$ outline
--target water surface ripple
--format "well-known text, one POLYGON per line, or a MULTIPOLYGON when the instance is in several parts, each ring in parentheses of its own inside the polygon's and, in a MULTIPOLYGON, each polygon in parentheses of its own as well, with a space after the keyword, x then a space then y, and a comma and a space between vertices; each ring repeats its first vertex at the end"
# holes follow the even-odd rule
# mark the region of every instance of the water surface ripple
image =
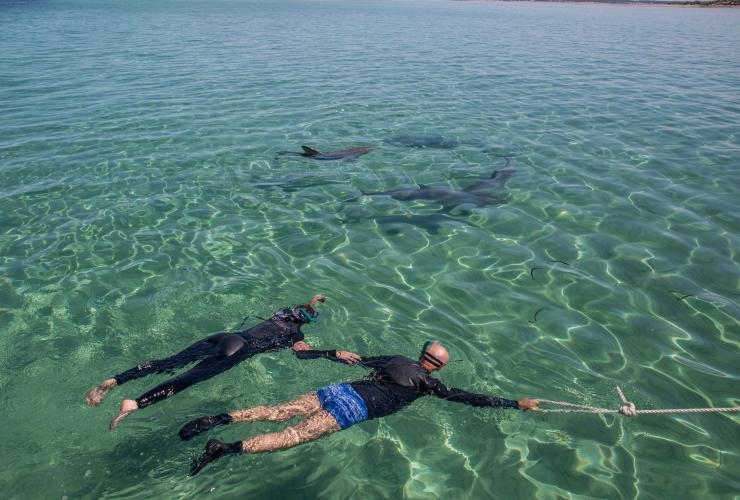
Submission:
MULTIPOLYGON (((366 372, 321 361, 300 362, 287 352, 263 355, 129 419, 113 433, 106 426, 121 398, 136 396, 162 378, 139 380, 118 389, 94 411, 84 406, 83 395, 95 382, 145 360, 166 356, 211 332, 238 327, 245 315, 254 317, 320 292, 329 296, 319 324, 305 329, 311 343, 369 354, 414 354, 422 341, 435 337, 449 345, 454 361, 440 376, 448 385, 513 397, 536 396, 609 406, 618 404, 612 386, 620 384, 641 408, 739 405, 740 159, 740 11, 425 1, 194 1, 130 2, 0 2, 0 410, 2 414, 0 486, 5 498, 182 498, 212 493, 221 498, 533 498, 730 498, 740 490, 738 417, 726 415, 639 417, 547 416, 489 411, 428 399, 394 415, 282 453, 226 460, 189 479, 186 465, 204 442, 179 442, 175 432, 184 421, 198 415, 290 399, 329 382, 359 378, 366 372), (511 155, 517 172, 500 192, 504 204, 445 208, 436 203, 360 194, 422 184, 463 188, 501 167, 511 155), (371 145, 378 150, 348 162, 318 162, 274 155, 306 144, 325 150, 371 145), (449 148, 408 148, 388 140, 396 136, 445 136, 449 148)), ((230 441, 279 427, 261 424, 226 428, 213 434, 230 441)))

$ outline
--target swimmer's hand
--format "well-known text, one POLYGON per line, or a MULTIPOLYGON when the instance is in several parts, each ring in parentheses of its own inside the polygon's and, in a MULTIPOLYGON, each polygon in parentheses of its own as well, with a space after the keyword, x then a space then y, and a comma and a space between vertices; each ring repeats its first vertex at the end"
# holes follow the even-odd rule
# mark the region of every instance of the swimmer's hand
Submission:
POLYGON ((313 308, 315 307, 317 302, 321 302, 322 303, 326 301, 326 297, 322 295, 317 294, 312 297, 309 302, 309 306, 313 308))
POLYGON ((182 440, 189 440, 199 434, 208 430, 213 427, 218 425, 231 423, 234 419, 228 414, 221 414, 216 416, 207 416, 195 419, 187 423, 180 429, 179 434, 182 440))
POLYGON ((354 364, 359 363, 362 359, 360 356, 352 352, 346 351, 336 351, 336 356, 337 358, 346 362, 350 364, 354 364))
POLYGON ((519 409, 526 411, 531 410, 539 410, 538 404, 541 402, 539 400, 529 399, 521 399, 517 401, 519 409))

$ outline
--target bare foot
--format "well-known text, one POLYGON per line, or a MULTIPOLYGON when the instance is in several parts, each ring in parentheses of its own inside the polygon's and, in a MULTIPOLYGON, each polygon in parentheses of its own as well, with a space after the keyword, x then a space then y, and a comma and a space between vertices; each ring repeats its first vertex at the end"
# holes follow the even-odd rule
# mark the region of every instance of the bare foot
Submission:
POLYGON ((138 410, 138 406, 135 400, 123 400, 121 403, 119 414, 111 421, 110 426, 111 431, 126 417, 130 414, 138 410))
POLYGON ((114 379, 107 379, 98 386, 90 390, 89 394, 86 397, 87 404, 91 407, 97 406, 108 392, 117 385, 116 380, 114 379))

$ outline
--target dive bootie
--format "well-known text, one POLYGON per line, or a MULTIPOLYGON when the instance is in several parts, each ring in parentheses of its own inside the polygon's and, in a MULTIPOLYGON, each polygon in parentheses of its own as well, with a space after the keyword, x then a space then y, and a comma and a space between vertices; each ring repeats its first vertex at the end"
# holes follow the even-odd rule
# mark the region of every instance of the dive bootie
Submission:
POLYGON ((206 431, 215 426, 225 424, 230 424, 233 420, 229 414, 221 414, 214 416, 207 416, 195 419, 187 423, 180 429, 179 434, 182 440, 189 440, 201 433, 206 431))
POLYGON ((242 442, 224 443, 216 439, 210 439, 207 443, 204 450, 198 459, 194 461, 191 467, 191 475, 193 476, 197 474, 210 462, 217 460, 225 454, 236 453, 243 453, 242 442))

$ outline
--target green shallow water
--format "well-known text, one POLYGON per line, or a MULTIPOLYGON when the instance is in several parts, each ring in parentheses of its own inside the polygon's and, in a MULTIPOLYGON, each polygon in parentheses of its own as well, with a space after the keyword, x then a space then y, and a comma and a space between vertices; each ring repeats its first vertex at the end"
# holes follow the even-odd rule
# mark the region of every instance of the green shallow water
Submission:
MULTIPOLYGON (((106 430, 121 398, 137 396, 165 376, 139 380, 118 388, 94 411, 82 399, 93 384, 142 361, 169 355, 211 332, 238 328, 246 314, 253 317, 321 292, 328 296, 320 322, 304 329, 315 347, 342 347, 363 354, 415 354, 423 341, 435 337, 449 346, 454 362, 439 375, 448 385, 512 397, 534 396, 615 407, 618 383, 641 408, 739 405, 740 160, 740 10, 647 8, 447 2, 278 2, 4 2, 0 3, 0 314, 0 487, 5 498, 173 498, 214 495, 218 498, 533 498, 737 498, 740 485, 738 416, 722 415, 640 417, 548 416, 486 410, 426 398, 397 414, 285 452, 225 460, 190 479, 186 467, 205 440, 181 443, 175 432, 189 417, 291 399, 330 382, 360 378, 365 371, 321 361, 298 361, 288 352, 265 354, 127 419, 115 433, 106 430), (359 194, 421 184, 462 188, 502 166, 510 155, 517 172, 499 193, 507 202, 496 206, 464 206, 443 214, 435 203, 359 194), (274 157, 303 143, 325 150, 367 145, 378 149, 349 163, 274 157), (387 142, 396 135, 442 135, 461 144, 451 149, 412 149, 387 142)), ((227 427, 212 434, 231 441, 281 426, 261 424, 227 427)))

